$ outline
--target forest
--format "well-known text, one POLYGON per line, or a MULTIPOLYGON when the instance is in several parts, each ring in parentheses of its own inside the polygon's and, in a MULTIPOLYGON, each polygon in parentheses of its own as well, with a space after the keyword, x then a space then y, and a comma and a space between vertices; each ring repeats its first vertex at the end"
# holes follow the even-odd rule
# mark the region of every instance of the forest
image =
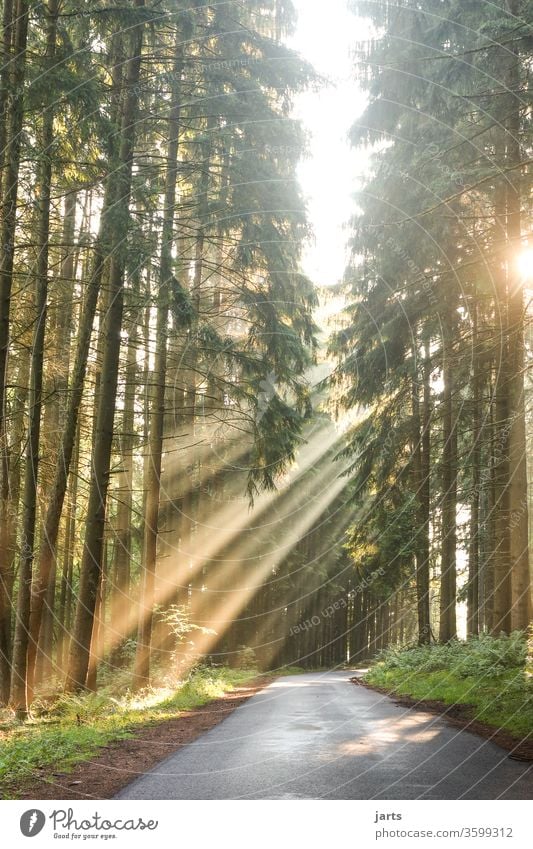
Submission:
POLYGON ((530 535, 533 463, 532 298, 533 293, 531 64, 533 4, 530 0, 375 0, 350 3, 351 11, 366 21, 373 35, 353 44, 353 73, 366 96, 364 112, 353 111, 350 144, 370 156, 349 221, 349 261, 342 281, 310 280, 301 261, 313 232, 297 169, 309 150, 306 128, 293 112, 296 98, 325 84, 318 71, 290 45, 298 18, 290 0, 203 3, 191 0, 3 0, 0 84, 0 700, 5 714, 24 722, 56 698, 103 691, 137 693, 200 669, 329 669, 368 663, 385 650, 455 651, 466 640, 515 646, 523 666, 531 615, 530 535))

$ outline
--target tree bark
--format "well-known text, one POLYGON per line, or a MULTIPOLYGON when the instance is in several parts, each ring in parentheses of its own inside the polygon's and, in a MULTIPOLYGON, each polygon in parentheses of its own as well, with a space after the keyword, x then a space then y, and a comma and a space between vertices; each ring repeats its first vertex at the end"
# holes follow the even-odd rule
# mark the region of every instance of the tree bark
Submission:
MULTIPOLYGON (((493 453, 494 493, 494 528, 492 632, 496 635, 511 632, 512 571, 511 556, 510 523, 509 455, 510 447, 509 372, 509 314, 508 275, 504 252, 498 251, 495 258, 495 291, 497 351, 494 390, 495 399, 494 406, 495 413, 493 453)), ((506 177, 499 175, 495 199, 495 241, 505 244, 507 236, 506 227, 506 177)), ((505 161, 506 135, 504 131, 498 133, 496 148, 496 162, 505 161)))
MULTIPOLYGON (((510 113, 507 129, 507 168, 510 169, 506 184, 507 192, 507 228, 509 283, 508 291, 509 299, 508 311, 509 331, 508 349, 509 363, 509 383, 508 390, 510 423, 509 446, 509 506, 511 522, 510 551, 512 570, 512 607, 511 624, 512 630, 527 630, 531 623, 531 582, 530 578, 527 461, 524 382, 525 360, 524 322, 525 318, 524 289, 517 266, 516 257, 521 247, 521 192, 522 174, 519 166, 521 162, 520 136, 521 128, 521 102, 517 93, 521 84, 521 64, 517 46, 512 45, 506 58, 510 65, 507 77, 507 85, 510 101, 510 113)), ((516 19, 520 14, 520 0, 507 0, 507 8, 516 19)))
MULTIPOLYGON (((142 43, 144 26, 140 22, 132 28, 130 57, 128 63, 118 168, 116 200, 113 212, 114 225, 111 236, 109 295, 109 307, 106 318, 106 342, 102 367, 101 388, 98 407, 96 442, 93 453, 92 474, 85 532, 85 540, 80 572, 80 586, 65 688, 69 691, 78 691, 85 687, 87 675, 94 614, 102 566, 106 503, 108 487, 118 375, 123 307, 123 288, 127 229, 131 188, 134 142, 139 93, 142 43)), ((144 0, 135 0, 136 7, 144 6, 144 0)))
MULTIPOLYGON (((53 141, 54 110, 50 104, 43 113, 42 145, 40 168, 39 191, 38 259, 36 269, 37 279, 35 309, 35 322, 32 346, 29 415, 29 436, 27 444, 23 502, 22 535, 16 629, 14 639, 12 676, 10 700, 18 719, 25 719, 33 697, 33 677, 36 643, 29 640, 30 630, 31 588, 35 547, 35 531, 37 507, 37 487, 38 481, 45 335, 47 314, 50 212, 52 172, 51 150, 53 141), (32 661, 28 657, 29 649, 32 654, 32 661)), ((58 0, 49 0, 45 65, 47 69, 53 68, 56 46, 58 0)))
POLYGON ((11 511, 9 487, 9 451, 5 411, 5 397, 10 331, 11 296, 13 279, 14 251, 21 144, 24 109, 24 84, 26 72, 26 50, 29 14, 29 0, 17 0, 13 17, 9 1, 4 6, 4 50, 8 51, 2 75, 2 104, 4 124, 3 152, 1 225, 0 240, 0 477, 0 614, 2 641, 0 653, 0 675, 2 683, 2 701, 7 701, 9 687, 11 650, 10 641, 6 642, 6 634, 11 618, 10 576, 12 563, 9 547, 16 519, 11 511))
POLYGON ((456 522, 457 500, 457 425, 454 395, 455 389, 453 355, 453 301, 443 320, 443 414, 442 485, 442 515, 440 623, 439 638, 440 642, 448 642, 456 637, 456 557, 457 537, 456 522))
POLYGON ((150 651, 152 636, 154 593, 157 558, 157 552, 165 408, 165 395, 167 364, 168 316, 173 273, 172 264, 172 247, 175 239, 174 228, 178 171, 178 155, 180 128, 181 90, 180 80, 183 63, 183 50, 181 33, 178 29, 176 37, 171 105, 168 126, 169 137, 166 164, 165 187, 158 295, 155 360, 153 377, 155 383, 150 414, 149 445, 149 460, 147 486, 141 599, 139 609, 139 623, 134 675, 134 687, 146 686, 150 677, 150 651))
POLYGON ((4 169, 4 161, 8 133, 9 113, 8 105, 11 87, 12 59, 14 24, 13 16, 14 10, 14 0, 4 0, 2 16, 2 61, 0 71, 0 197, 2 192, 4 169))
POLYGON ((478 326, 478 313, 477 302, 473 301, 472 310, 473 331, 472 336, 473 359, 472 426, 472 446, 471 451, 472 483, 469 552, 469 569, 467 595, 467 636, 477 636, 480 630, 479 613, 480 589, 480 509, 481 487, 481 451, 482 429, 482 408, 479 341, 478 326))
POLYGON ((136 312, 139 293, 139 275, 134 273, 131 293, 132 307, 132 327, 129 333, 125 377, 124 406, 122 424, 122 434, 120 442, 121 465, 116 492, 117 503, 116 525, 114 531, 114 549, 113 582, 111 601, 111 613, 112 631, 111 646, 113 663, 119 665, 123 662, 121 651, 124 640, 128 636, 129 609, 131 602, 129 597, 131 580, 133 486, 135 434, 135 404, 137 384, 137 352, 139 336, 136 312))
MULTIPOLYGON (((78 430, 79 411, 83 395, 94 322, 107 256, 110 252, 110 238, 116 213, 115 206, 118 194, 118 172, 115 159, 112 155, 110 169, 107 180, 98 235, 94 245, 92 262, 78 325, 76 353, 70 383, 70 389, 52 487, 45 514, 40 541, 38 578, 32 602, 31 622, 30 626, 32 634, 39 634, 41 625, 42 612, 48 584, 56 553, 56 547, 74 447, 78 430)), ((120 70, 113 69, 113 78, 121 80, 122 56, 117 56, 117 64, 120 70)), ((119 91, 115 90, 114 117, 119 121, 118 109, 119 91)))
POLYGON ((73 592, 72 588, 73 574, 73 565, 75 549, 76 515, 76 506, 78 486, 78 472, 80 448, 80 428, 78 423, 73 460, 73 467, 70 477, 68 499, 68 504, 65 517, 65 539, 63 552, 59 607, 59 621, 61 629, 61 635, 58 639, 58 657, 57 664, 60 670, 64 671, 67 657, 71 618, 73 592))
POLYGON ((425 447, 426 433, 429 429, 429 424, 427 420, 425 378, 424 382, 424 422, 421 423, 418 357, 418 350, 416 345, 413 350, 414 366, 415 373, 412 381, 413 475, 414 492, 417 506, 416 549, 416 576, 417 598, 418 640, 420 645, 428 644, 430 640, 430 617, 429 594, 430 585, 429 536, 429 504, 426 497, 426 486, 428 474, 426 467, 425 447))

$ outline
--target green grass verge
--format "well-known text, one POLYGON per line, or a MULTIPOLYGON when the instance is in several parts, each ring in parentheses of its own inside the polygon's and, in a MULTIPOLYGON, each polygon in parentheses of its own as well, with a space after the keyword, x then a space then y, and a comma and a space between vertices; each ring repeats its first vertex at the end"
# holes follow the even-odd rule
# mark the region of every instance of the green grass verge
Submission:
POLYGON ((41 770, 67 772, 76 764, 90 758, 109 742, 127 738, 142 727, 178 717, 181 712, 200 706, 220 697, 237 686, 257 677, 257 671, 219 668, 196 670, 184 684, 147 690, 139 694, 129 694, 116 698, 105 691, 81 696, 62 696, 41 716, 22 724, 15 723, 7 714, 0 724, 0 799, 15 798, 17 785, 40 774, 41 770))
POLYGON ((297 666, 284 666, 272 671, 272 674, 280 677, 284 677, 296 675, 300 675, 305 674, 314 670, 305 669, 301 667, 297 666))
POLYGON ((400 695, 406 695, 418 700, 438 700, 448 705, 457 704, 470 705, 472 718, 502 729, 522 738, 533 732, 533 680, 526 672, 527 641, 520 633, 508 637, 484 637, 463 643, 458 641, 445 646, 422 647, 389 650, 383 653, 365 676, 365 681, 372 685, 384 688, 400 695))

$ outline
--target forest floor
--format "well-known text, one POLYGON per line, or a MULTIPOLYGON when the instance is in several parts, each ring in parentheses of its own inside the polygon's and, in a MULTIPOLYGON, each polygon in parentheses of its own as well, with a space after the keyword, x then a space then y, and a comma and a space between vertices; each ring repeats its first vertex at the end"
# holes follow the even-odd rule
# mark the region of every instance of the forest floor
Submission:
POLYGON ((206 689, 193 680, 179 689, 173 697, 142 705, 134 711, 129 707, 119 718, 108 716, 105 697, 88 697, 85 713, 83 709, 83 699, 71 706, 71 712, 58 723, 47 721, 15 728, 5 724, 0 725, 0 741, 2 748, 0 759, 0 797, 6 799, 109 799, 138 775, 148 771, 165 757, 191 742, 222 721, 237 708, 274 680, 274 676, 268 676, 241 670, 225 670, 217 675, 206 689))

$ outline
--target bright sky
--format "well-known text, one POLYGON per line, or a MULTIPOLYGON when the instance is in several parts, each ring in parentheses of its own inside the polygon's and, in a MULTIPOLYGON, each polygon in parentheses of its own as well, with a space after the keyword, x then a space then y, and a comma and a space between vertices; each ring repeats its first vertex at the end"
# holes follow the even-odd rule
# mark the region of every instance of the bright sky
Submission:
POLYGON ((330 285, 342 278, 347 258, 345 245, 348 234, 344 228, 354 210, 352 197, 359 177, 364 173, 366 158, 364 154, 351 149, 347 137, 349 129, 364 107, 365 99, 354 78, 354 64, 351 54, 355 43, 368 37, 368 26, 364 20, 359 19, 347 9, 347 0, 328 0, 326 5, 320 0, 292 0, 299 14, 298 29, 290 44, 309 60, 320 74, 331 80, 331 84, 317 92, 311 91, 299 97, 296 104, 295 115, 302 119, 311 136, 310 158, 301 164, 299 171, 300 182, 307 198, 310 218, 315 234, 315 243, 307 249, 304 259, 304 269, 317 285, 330 285))

